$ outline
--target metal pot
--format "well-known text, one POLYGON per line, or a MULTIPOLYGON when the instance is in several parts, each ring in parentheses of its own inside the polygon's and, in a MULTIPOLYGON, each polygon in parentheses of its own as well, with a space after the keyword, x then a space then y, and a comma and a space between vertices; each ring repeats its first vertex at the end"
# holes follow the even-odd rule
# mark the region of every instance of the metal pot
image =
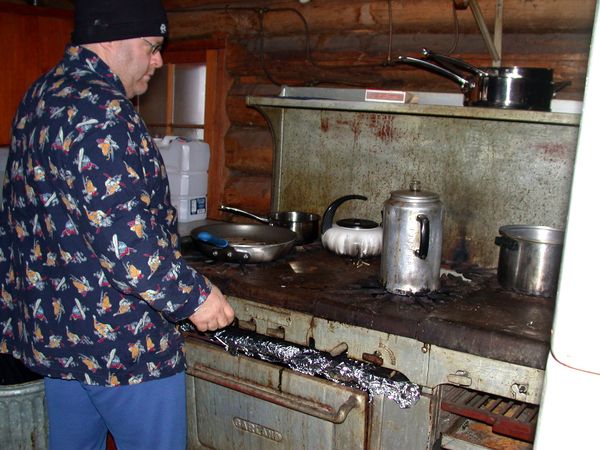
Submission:
POLYGON ((269 262, 286 255, 292 250, 297 235, 287 228, 255 224, 241 224, 221 223, 207 225, 194 228, 191 232, 191 237, 202 252, 211 258, 222 261, 255 263, 264 262, 269 262), (225 247, 214 245, 198 237, 201 232, 207 233, 213 238, 212 243, 219 239, 227 241, 225 247))
POLYGON ((326 249, 339 255, 366 258, 379 255, 381 252, 382 240, 382 229, 380 225, 373 221, 365 219, 351 218, 341 219, 334 224, 333 219, 337 209, 342 203, 352 199, 367 200, 367 197, 360 195, 348 195, 337 199, 330 204, 323 215, 323 220, 321 230, 321 240, 323 245, 326 249))
POLYGON ((535 296, 551 297, 556 294, 563 244, 564 234, 562 230, 541 226, 519 225, 507 225, 499 228, 500 236, 496 237, 495 242, 500 248, 498 267, 498 281, 502 287, 535 296))
POLYGON ((245 216, 270 225, 287 228, 295 232, 297 236, 295 241, 296 245, 303 245, 315 241, 319 234, 319 224, 320 216, 312 213, 296 211, 288 211, 276 212, 266 217, 260 216, 247 211, 225 205, 221 205, 219 209, 228 212, 245 216))
POLYGON ((464 94, 464 106, 493 107, 511 109, 550 111, 551 107, 551 101, 557 92, 571 83, 567 81, 559 82, 553 82, 553 70, 545 68, 528 68, 516 66, 479 68, 459 59, 433 53, 427 49, 422 50, 425 57, 434 60, 437 64, 420 59, 403 56, 398 57, 399 62, 413 64, 446 77, 457 83, 464 94), (456 68, 471 73, 466 77, 456 72, 456 68))
POLYGON ((442 246, 443 207, 438 194, 421 190, 420 181, 412 181, 409 190, 392 191, 390 198, 384 203, 383 218, 383 247, 381 259, 380 274, 381 281, 387 291, 400 294, 434 291, 439 290, 442 246))

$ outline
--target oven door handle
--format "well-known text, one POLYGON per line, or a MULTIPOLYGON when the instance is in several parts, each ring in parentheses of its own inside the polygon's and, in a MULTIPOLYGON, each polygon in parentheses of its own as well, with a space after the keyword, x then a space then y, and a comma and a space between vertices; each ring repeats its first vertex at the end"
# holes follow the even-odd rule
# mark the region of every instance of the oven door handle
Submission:
POLYGON ((335 407, 314 402, 308 399, 279 391, 274 391, 270 389, 242 380, 224 372, 199 364, 195 364, 187 369, 188 374, 192 375, 201 379, 275 404, 287 408, 324 420, 337 424, 343 423, 346 419, 351 410, 359 406, 363 403, 363 399, 355 394, 351 394, 349 398, 336 411, 335 407))

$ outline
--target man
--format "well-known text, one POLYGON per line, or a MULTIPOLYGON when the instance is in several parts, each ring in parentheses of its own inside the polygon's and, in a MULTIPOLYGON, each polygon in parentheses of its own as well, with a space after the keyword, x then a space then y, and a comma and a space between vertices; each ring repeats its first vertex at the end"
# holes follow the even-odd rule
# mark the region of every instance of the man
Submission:
POLYGON ((0 351, 21 359, 29 368, 44 376, 50 428, 50 447, 56 449, 104 448, 107 430, 114 436, 118 449, 184 449, 186 432, 183 339, 175 324, 187 318, 201 331, 223 328, 233 320, 234 312, 218 288, 183 262, 178 247, 176 212, 171 205, 165 167, 155 145, 129 98, 144 93, 155 70, 162 65, 160 50, 167 33, 167 17, 159 0, 76 1, 73 40, 59 64, 33 84, 22 100, 13 123, 11 148, 5 179, 3 209, 0 215, 0 351))

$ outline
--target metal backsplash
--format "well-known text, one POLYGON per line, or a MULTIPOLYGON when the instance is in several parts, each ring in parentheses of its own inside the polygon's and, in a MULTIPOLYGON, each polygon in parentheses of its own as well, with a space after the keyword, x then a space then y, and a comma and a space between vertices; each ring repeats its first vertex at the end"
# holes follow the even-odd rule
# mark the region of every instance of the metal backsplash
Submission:
POLYGON ((274 174, 272 210, 301 210, 322 213, 331 201, 346 194, 363 194, 369 201, 349 201, 339 208, 335 218, 358 217, 380 221, 383 204, 393 190, 406 189, 413 178, 420 179, 424 190, 437 192, 445 206, 443 258, 448 261, 464 261, 487 267, 497 266, 498 248, 493 242, 500 226, 508 224, 529 224, 564 228, 578 131, 579 114, 571 114, 441 106, 370 103, 335 99, 307 99, 272 97, 248 97, 248 103, 258 108, 269 119, 275 139, 274 174))

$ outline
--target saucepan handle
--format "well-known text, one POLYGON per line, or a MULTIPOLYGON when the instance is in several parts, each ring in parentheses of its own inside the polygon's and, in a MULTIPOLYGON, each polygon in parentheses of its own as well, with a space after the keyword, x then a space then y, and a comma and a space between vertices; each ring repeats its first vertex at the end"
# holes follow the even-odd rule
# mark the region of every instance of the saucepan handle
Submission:
POLYGON ((515 251, 519 249, 519 242, 506 236, 497 236, 495 239, 495 244, 508 250, 515 251))
POLYGON ((488 76, 488 73, 473 65, 465 61, 455 58, 435 53, 430 50, 426 48, 422 48, 422 53, 425 57, 433 60, 440 64, 448 64, 470 72, 476 75, 484 77, 488 76))
POLYGON ((421 59, 405 56, 398 56, 398 62, 411 64, 433 72, 446 77, 450 79, 459 85, 463 93, 466 93, 472 90, 475 85, 474 82, 462 77, 446 68, 421 59))
POLYGON ((267 217, 263 217, 241 209, 224 205, 220 205, 219 208, 222 212, 223 211, 236 214, 248 217, 256 220, 261 222, 269 224, 271 219, 267 217))
POLYGON ((553 83, 553 93, 555 94, 561 90, 572 84, 571 81, 567 80, 562 80, 564 81, 558 81, 553 83))

